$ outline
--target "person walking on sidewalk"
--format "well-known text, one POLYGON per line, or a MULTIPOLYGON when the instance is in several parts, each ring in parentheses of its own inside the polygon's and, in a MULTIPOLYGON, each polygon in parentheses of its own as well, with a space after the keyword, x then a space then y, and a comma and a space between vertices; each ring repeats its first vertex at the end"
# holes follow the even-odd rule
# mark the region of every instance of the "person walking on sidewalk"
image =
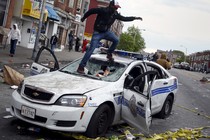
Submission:
POLYGON ((73 33, 73 31, 70 31, 70 33, 68 35, 69 49, 68 47, 70 53, 71 49, 72 50, 74 38, 73 33))
POLYGON ((88 43, 88 40, 86 39, 83 40, 82 49, 82 53, 84 53, 87 49, 87 47, 86 47, 88 43))
POLYGON ((81 46, 80 42, 80 38, 78 37, 76 37, 75 47, 75 51, 78 52, 79 52, 80 44, 81 46))
POLYGON ((15 53, 16 49, 16 46, 18 42, 20 45, 21 38, 21 34, 19 29, 18 28, 17 24, 14 24, 12 29, 10 31, 8 35, 8 38, 10 38, 10 52, 9 56, 13 57, 15 53))
POLYGON ((50 42, 51 46, 51 50, 54 54, 54 50, 56 47, 58 40, 57 34, 55 34, 51 37, 50 42))
POLYGON ((112 25, 117 18, 117 20, 126 21, 132 21, 138 19, 138 20, 142 20, 142 18, 140 17, 125 17, 119 14, 117 11, 118 8, 121 8, 118 2, 116 2, 113 0, 112 0, 109 5, 108 7, 97 8, 93 8, 87 11, 81 19, 81 23, 82 22, 91 15, 96 14, 97 14, 97 16, 94 25, 94 30, 90 44, 90 47, 86 52, 83 58, 78 67, 77 72, 81 74, 84 74, 84 67, 85 67, 87 62, 92 54, 95 48, 97 47, 100 40, 105 39, 112 42, 112 44, 107 53, 107 58, 109 61, 113 61, 113 59, 112 54, 116 47, 119 41, 118 37, 111 31, 110 30, 111 25, 112 25))

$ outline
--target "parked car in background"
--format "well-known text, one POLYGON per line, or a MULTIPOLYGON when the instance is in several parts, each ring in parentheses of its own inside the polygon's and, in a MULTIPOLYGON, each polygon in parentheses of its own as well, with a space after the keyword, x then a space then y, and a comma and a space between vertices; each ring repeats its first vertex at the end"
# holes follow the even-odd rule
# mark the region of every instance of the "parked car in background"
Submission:
POLYGON ((180 65, 181 69, 186 69, 186 67, 190 64, 186 62, 181 62, 180 65))
POLYGON ((180 69, 181 67, 180 63, 177 62, 173 64, 173 68, 177 68, 180 69))
POLYGON ((187 63, 184 65, 184 69, 189 71, 193 71, 193 67, 190 66, 189 63, 187 63))

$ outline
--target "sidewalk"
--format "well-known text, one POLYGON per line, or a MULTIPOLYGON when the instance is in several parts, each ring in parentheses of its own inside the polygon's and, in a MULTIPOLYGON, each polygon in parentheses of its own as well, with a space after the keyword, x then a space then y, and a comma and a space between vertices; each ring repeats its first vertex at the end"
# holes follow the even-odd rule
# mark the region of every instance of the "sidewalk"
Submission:
MULTIPOLYGON (((31 59, 32 55, 33 49, 25 48, 26 47, 17 46, 16 51, 16 55, 15 53, 14 57, 10 57, 9 54, 10 46, 7 46, 4 50, 3 46, 0 46, 0 69, 3 65, 7 64, 6 65, 18 64, 31 63, 34 61, 31 59)), ((58 61, 60 62, 65 61, 69 62, 74 60, 83 56, 84 54, 80 52, 76 52, 73 50, 72 50, 69 52, 67 48, 60 51, 55 51, 55 55, 56 55, 58 61)))

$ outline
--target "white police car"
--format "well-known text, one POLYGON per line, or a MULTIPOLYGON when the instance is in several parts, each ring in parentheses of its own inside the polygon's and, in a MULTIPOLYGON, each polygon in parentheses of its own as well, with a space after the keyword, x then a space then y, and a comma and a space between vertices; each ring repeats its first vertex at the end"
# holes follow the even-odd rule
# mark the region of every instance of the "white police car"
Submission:
POLYGON ((178 80, 162 67, 156 63, 149 61, 136 60, 115 55, 114 56, 114 62, 108 62, 105 54, 93 54, 87 64, 86 69, 86 74, 82 75, 78 74, 76 71, 81 59, 76 60, 69 64, 58 70, 58 64, 57 61, 53 68, 50 68, 45 65, 38 64, 38 58, 32 66, 32 74, 39 73, 44 68, 46 73, 28 77, 24 80, 17 90, 12 93, 11 114, 24 121, 53 130, 73 132, 84 132, 89 137, 103 136, 110 125, 126 122, 130 125, 139 129, 143 132, 147 133, 152 119, 152 115, 158 114, 161 118, 165 118, 170 115, 174 101, 175 101, 178 87, 178 80), (107 75, 103 75, 102 71, 105 67, 108 72, 107 75), (50 70, 54 72, 46 72, 50 70))

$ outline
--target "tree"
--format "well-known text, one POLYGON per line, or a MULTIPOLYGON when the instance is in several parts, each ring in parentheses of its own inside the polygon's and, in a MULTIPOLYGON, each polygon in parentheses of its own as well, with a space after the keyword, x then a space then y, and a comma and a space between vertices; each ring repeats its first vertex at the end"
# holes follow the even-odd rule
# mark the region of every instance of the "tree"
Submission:
POLYGON ((173 54, 174 54, 178 56, 176 60, 176 62, 180 62, 178 63, 184 62, 185 58, 185 56, 184 52, 177 50, 173 50, 173 54))
POLYGON ((126 32, 122 33, 120 37, 119 45, 118 45, 117 49, 122 50, 136 52, 140 51, 144 49, 145 49, 145 43, 144 39, 141 35, 140 29, 136 28, 138 27, 133 26, 131 27, 129 27, 126 32))

